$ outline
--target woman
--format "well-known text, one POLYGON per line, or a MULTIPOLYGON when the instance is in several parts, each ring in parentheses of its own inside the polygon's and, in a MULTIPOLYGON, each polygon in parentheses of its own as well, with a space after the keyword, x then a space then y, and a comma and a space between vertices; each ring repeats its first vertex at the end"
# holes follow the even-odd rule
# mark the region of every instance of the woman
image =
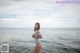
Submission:
POLYGON ((32 36, 35 40, 36 46, 34 50, 34 53, 40 53, 41 43, 39 39, 42 38, 42 37, 39 31, 40 29, 40 25, 37 21, 37 23, 35 23, 34 32, 35 32, 32 36))

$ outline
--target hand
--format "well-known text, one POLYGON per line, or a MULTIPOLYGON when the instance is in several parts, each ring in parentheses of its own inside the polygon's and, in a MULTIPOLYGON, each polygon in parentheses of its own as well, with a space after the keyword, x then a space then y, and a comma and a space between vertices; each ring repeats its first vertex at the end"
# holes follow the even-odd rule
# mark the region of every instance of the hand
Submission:
POLYGON ((35 38, 39 39, 39 36, 37 36, 34 34, 33 33, 32 37, 35 38))

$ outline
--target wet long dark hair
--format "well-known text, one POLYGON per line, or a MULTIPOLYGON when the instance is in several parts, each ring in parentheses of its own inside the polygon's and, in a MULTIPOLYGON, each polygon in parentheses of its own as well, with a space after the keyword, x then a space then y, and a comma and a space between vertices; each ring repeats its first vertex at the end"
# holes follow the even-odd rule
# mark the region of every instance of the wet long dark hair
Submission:
POLYGON ((34 31, 39 30, 40 30, 40 23, 36 22, 34 28, 34 31), (35 26, 38 25, 37 29, 35 26))

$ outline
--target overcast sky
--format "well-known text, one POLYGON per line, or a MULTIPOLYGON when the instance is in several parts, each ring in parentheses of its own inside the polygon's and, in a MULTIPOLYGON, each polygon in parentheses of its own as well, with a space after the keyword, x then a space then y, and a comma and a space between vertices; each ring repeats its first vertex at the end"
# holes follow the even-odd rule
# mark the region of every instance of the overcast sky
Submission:
POLYGON ((76 27, 80 28, 80 4, 67 3, 67 4, 56 3, 56 1, 61 1, 59 0, 0 0, 0 27, 34 27, 34 24, 35 22, 39 22, 41 25, 41 27, 49 27, 47 28, 52 27, 69 27, 73 28, 76 27))

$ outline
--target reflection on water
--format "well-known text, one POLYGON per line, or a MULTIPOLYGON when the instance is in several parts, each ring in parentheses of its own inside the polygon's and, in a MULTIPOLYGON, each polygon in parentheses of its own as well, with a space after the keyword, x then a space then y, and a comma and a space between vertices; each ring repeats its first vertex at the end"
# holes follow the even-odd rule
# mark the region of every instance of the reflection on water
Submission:
MULTIPOLYGON (((43 39, 41 39, 42 45, 41 51, 39 52, 44 53, 80 53, 80 29, 74 28, 75 29, 65 28, 60 28, 56 29, 52 28, 48 29, 50 28, 43 28, 45 29, 41 29, 41 34, 42 32, 43 39)), ((3 28, 1 29, 0 30, 0 45, 5 43, 9 44, 9 50, 10 52, 8 53, 33 53, 35 45, 34 39, 32 37, 33 29, 29 28, 24 29, 26 28, 3 28)))

